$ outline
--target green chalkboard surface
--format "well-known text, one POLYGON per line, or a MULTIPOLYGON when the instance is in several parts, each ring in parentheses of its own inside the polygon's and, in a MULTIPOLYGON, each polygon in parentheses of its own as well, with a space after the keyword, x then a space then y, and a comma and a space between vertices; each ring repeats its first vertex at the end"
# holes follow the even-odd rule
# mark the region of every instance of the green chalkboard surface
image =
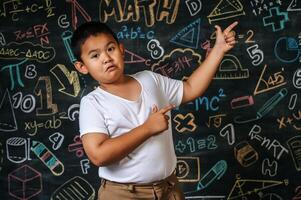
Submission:
POLYGON ((65 200, 70 199, 97 199, 97 193, 100 182, 97 169, 88 159, 84 151, 79 134, 78 119, 80 99, 97 85, 88 75, 81 75, 75 69, 72 64, 75 59, 70 48, 70 39, 75 28, 89 20, 105 22, 116 32, 118 39, 125 45, 125 72, 129 74, 144 70, 150 70, 178 80, 185 80, 207 56, 215 41, 214 25, 219 25, 224 28, 236 20, 240 23, 235 28, 237 42, 236 47, 225 55, 213 80, 206 92, 195 100, 172 110, 172 123, 174 146, 178 160, 176 172, 187 199, 297 200, 301 198, 301 63, 301 0, 152 0, 148 1, 94 0, 87 1, 81 0, 1 0, 0 6, 0 199, 34 200, 39 199, 65 200))

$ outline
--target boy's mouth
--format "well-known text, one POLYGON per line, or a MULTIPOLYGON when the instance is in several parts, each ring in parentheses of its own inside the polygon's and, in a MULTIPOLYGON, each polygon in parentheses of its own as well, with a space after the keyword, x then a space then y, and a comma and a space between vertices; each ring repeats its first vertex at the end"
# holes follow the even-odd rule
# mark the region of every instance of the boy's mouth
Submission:
POLYGON ((111 65, 106 68, 106 72, 114 70, 116 67, 115 65, 111 65))

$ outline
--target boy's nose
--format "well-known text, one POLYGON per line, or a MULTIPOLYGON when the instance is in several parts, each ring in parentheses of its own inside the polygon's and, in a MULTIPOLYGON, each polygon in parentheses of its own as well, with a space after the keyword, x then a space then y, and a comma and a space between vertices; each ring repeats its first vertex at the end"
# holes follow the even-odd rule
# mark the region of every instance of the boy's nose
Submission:
POLYGON ((103 59, 103 64, 105 64, 111 61, 111 57, 107 54, 104 54, 103 59))

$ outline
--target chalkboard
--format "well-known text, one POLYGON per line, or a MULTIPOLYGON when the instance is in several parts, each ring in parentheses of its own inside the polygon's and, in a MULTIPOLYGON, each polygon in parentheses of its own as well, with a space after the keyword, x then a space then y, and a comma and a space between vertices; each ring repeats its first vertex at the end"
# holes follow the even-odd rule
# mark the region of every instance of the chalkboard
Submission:
POLYGON ((54 199, 71 199, 76 195, 81 199, 96 199, 100 180, 97 171, 97 167, 90 163, 84 152, 79 136, 78 115, 80 99, 97 85, 88 75, 81 75, 75 69, 72 64, 75 59, 70 48, 70 40, 72 33, 80 24, 90 20, 105 22, 114 30, 126 49, 125 59, 126 67, 125 71, 129 74, 144 70, 150 70, 175 79, 185 80, 207 56, 215 41, 214 26, 217 24, 224 28, 236 20, 240 24, 235 28, 237 45, 225 55, 213 80, 206 92, 200 97, 173 110, 171 119, 172 123, 174 146, 178 158, 177 175, 187 199, 242 199, 247 200, 268 199, 278 200, 301 199, 301 112, 300 101, 301 78, 300 55, 301 0, 295 0, 164 0, 141 1, 101 0, 97 1, 71 0, 62 1, 58 0, 2 0, 0 6, 0 199, 54 199))

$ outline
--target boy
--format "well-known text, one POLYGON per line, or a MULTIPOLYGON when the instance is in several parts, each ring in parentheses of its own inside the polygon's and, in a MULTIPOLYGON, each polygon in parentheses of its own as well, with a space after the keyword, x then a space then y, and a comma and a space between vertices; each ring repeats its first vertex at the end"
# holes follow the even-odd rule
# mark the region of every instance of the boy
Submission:
POLYGON ((81 137, 84 149, 91 162, 99 167, 99 175, 102 180, 98 195, 100 200, 149 199, 172 199, 183 200, 184 196, 174 172, 176 165, 176 157, 173 144, 170 117, 170 111, 175 107, 201 96, 208 86, 216 71, 225 53, 231 49, 236 42, 234 33, 232 29, 238 24, 236 21, 223 31, 216 25, 216 42, 209 55, 201 65, 191 75, 185 82, 168 78, 150 71, 144 71, 131 75, 124 74, 124 48, 110 28, 101 22, 89 22, 82 25, 74 32, 71 42, 71 46, 77 59, 74 65, 80 73, 89 74, 99 82, 99 86, 93 91, 81 99, 79 120, 81 137))

